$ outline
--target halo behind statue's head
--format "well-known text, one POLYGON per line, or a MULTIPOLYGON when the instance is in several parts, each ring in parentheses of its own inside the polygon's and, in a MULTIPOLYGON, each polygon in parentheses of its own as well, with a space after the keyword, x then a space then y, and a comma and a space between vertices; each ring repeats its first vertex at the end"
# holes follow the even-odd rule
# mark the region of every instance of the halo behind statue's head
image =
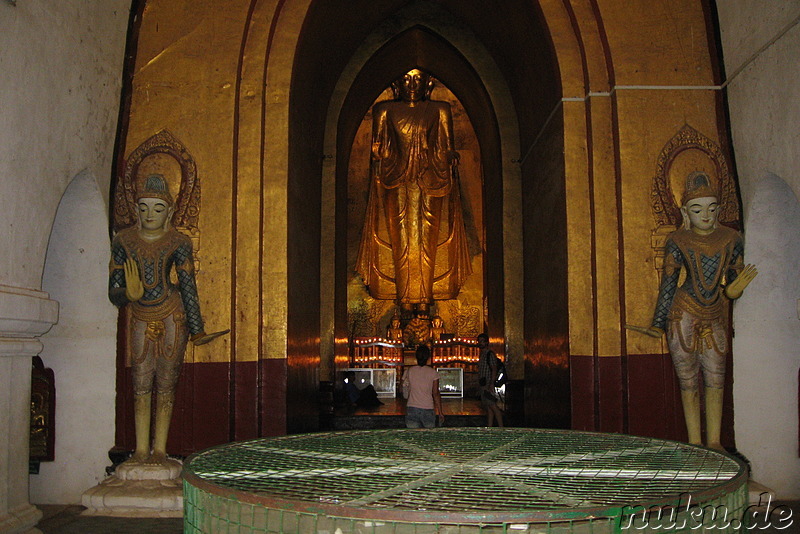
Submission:
POLYGON ((686 187, 683 195, 681 199, 681 206, 684 207, 692 200, 699 198, 710 197, 718 198, 718 192, 713 186, 710 177, 704 172, 700 171, 696 171, 689 174, 686 181, 686 187))
POLYGON ((159 174, 152 174, 147 176, 138 192, 137 190, 136 200, 144 198, 157 198, 167 202, 170 207, 174 207, 174 201, 171 195, 166 181, 163 175, 159 174))

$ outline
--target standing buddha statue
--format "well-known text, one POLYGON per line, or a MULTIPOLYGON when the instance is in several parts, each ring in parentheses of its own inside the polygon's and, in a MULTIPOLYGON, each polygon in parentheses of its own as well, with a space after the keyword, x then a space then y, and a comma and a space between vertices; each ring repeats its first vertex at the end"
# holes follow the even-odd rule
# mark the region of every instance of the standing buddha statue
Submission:
POLYGON ((471 269, 470 260, 463 220, 457 169, 459 155, 454 147, 453 120, 449 103, 428 99, 434 83, 430 75, 414 68, 392 84, 397 99, 377 103, 373 108, 371 184, 366 217, 356 268, 373 298, 396 301, 407 319, 419 311, 427 316, 433 299, 455 299, 471 269), (391 265, 381 266, 380 251, 387 246, 391 249, 391 265), (388 241, 379 234, 382 213, 388 241), (443 221, 443 208, 447 205, 447 219, 443 221), (440 235, 443 225, 447 232, 440 235))

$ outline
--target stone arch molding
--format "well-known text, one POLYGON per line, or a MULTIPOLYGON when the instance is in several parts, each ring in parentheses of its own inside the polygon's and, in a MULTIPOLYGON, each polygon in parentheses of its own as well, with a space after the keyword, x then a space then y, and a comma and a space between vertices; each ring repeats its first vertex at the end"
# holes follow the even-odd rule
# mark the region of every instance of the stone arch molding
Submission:
POLYGON ((438 36, 458 50, 476 70, 483 81, 493 106, 500 128, 502 151, 506 159, 519 157, 518 129, 512 96, 508 87, 503 81, 504 78, 488 52, 470 30, 462 26, 445 11, 428 5, 412 4, 396 13, 374 29, 352 56, 350 61, 342 71, 329 104, 329 112, 326 122, 324 154, 336 154, 336 128, 346 95, 358 73, 373 55, 393 37, 411 29, 417 27, 438 36))

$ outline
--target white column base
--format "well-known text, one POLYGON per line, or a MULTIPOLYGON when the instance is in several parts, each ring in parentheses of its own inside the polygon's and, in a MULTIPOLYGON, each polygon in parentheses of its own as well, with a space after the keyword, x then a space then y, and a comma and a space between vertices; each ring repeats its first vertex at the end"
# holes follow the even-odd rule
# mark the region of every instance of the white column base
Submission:
POLYGON ((42 516, 42 512, 37 508, 30 504, 24 504, 8 511, 5 515, 0 516, 0 532, 6 534, 16 534, 20 533, 29 534, 42 534, 39 529, 33 528, 38 523, 42 516))

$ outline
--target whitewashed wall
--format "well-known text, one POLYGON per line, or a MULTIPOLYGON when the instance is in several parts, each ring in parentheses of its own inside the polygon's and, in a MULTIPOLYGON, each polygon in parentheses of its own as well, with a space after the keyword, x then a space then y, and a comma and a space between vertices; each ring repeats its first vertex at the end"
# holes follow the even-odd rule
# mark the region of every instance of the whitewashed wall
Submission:
POLYGON ((0 212, 0 250, 0 283, 23 288, 40 288, 48 238, 58 204, 69 182, 81 171, 88 169, 97 177, 102 194, 107 200, 111 173, 112 157, 120 99, 121 77, 130 0, 23 0, 13 5, 4 0, 0 4, 0 113, 0 197, 4 208, 0 212))
POLYGON ((735 335, 734 344, 735 369, 734 378, 735 426, 738 448, 752 463, 754 479, 773 489, 783 498, 800 498, 800 460, 798 453, 798 373, 800 369, 800 319, 798 309, 800 292, 800 109, 800 1, 723 0, 717 2, 722 40, 734 150, 743 201, 747 262, 756 264, 760 273, 734 308, 735 335))
POLYGON ((83 172, 72 181, 60 203, 50 238, 43 279, 43 288, 60 306, 59 322, 41 338, 43 346, 41 357, 46 366, 53 369, 56 379, 56 436, 55 461, 41 463, 39 473, 30 477, 30 501, 39 504, 80 503, 83 491, 98 484, 105 476, 105 467, 111 464, 107 454, 114 444, 116 364, 116 308, 107 300, 109 238, 108 233, 108 217, 98 185, 91 173, 83 172))
MULTIPOLYGON (((14 390, 2 387, 3 405, 13 406, 15 410, 0 412, 0 428, 14 430, 28 418, 29 399, 22 398, 29 389, 30 375, 20 370, 30 366, 30 358, 48 341, 40 337, 56 319, 58 306, 41 288, 48 242, 60 201, 71 180, 84 171, 93 177, 95 191, 86 204, 92 209, 69 219, 74 228, 60 228, 68 233, 103 238, 103 242, 83 249, 86 256, 79 263, 68 252, 56 252, 46 260, 55 273, 79 266, 105 264, 108 260, 107 236, 97 230, 106 227, 113 150, 119 106, 124 51, 131 0, 1 0, 0 5, 0 177, 0 343, 0 383, 13 384, 14 390), (15 398, 4 398, 10 390, 15 398)), ((28 504, 27 445, 24 432, 13 431, 14 439, 0 440, 0 532, 16 532, 37 521, 28 504)), ((89 363, 96 355, 83 352, 89 331, 85 328, 58 333, 64 342, 76 345, 70 372, 83 373, 83 391, 109 379, 108 374, 89 363)), ((68 299, 95 294, 96 278, 79 276, 64 294, 68 299)), ((102 442, 103 448, 108 446, 107 433, 73 419, 57 423, 84 429, 84 443, 102 442)), ((93 401, 85 401, 83 421, 88 417, 113 418, 113 403, 99 407, 93 401)), ((71 379, 65 375, 57 394, 66 407, 85 398, 68 388, 71 379)), ((49 502, 58 498, 49 493, 51 486, 62 492, 62 486, 49 484, 62 474, 46 474, 37 497, 49 502)), ((115 326, 102 321, 91 335, 114 345, 115 326)), ((82 304, 100 310, 105 303, 101 300, 82 304)), ((81 478, 70 491, 86 489, 81 478)), ((62 306, 61 315, 77 312, 68 306, 62 306)), ((87 350, 100 350, 101 343, 87 350)), ((113 352, 105 356, 113 361, 113 352)))

